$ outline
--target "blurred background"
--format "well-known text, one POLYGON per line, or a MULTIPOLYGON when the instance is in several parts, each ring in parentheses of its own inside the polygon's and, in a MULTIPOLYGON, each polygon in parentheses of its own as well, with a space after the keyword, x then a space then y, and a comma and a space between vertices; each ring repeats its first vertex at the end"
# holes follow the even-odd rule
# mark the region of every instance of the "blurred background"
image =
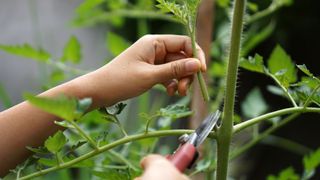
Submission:
MULTIPOLYGON (((81 45, 81 63, 66 62, 62 69, 59 63, 48 64, 0 51, 0 112, 5 109, 22 101, 22 93, 27 92, 38 93, 74 77, 81 75, 82 71, 73 71, 70 67, 78 70, 89 71, 102 66, 143 35, 149 33, 161 33, 185 34, 183 27, 159 13, 154 6, 156 1, 150 0, 104 0, 99 1, 67 0, 0 0, 0 20, 1 28, 0 45, 17 45, 27 43, 36 48, 41 48, 50 53, 54 62, 62 56, 63 49, 71 36, 75 36, 81 45)), ((296 64, 306 64, 315 75, 320 75, 320 66, 318 58, 320 37, 320 2, 315 0, 294 0, 280 5, 273 11, 245 27, 244 44, 245 56, 253 55, 258 53, 267 59, 276 45, 280 44, 291 57, 296 64), (254 42, 254 37, 261 37, 254 42)), ((198 37, 207 52, 208 61, 210 65, 208 82, 211 86, 211 93, 214 98, 219 101, 216 91, 221 86, 217 83, 221 74, 215 71, 217 67, 223 68, 222 63, 227 49, 230 5, 228 0, 204 0, 208 8, 201 8, 205 15, 199 15, 200 21, 198 29, 198 37), (213 66, 216 61, 220 66, 213 66)), ((238 159, 241 164, 238 168, 236 162, 233 168, 235 179, 264 179, 270 174, 276 174, 282 169, 291 166, 298 172, 302 172, 302 154, 281 146, 281 142, 269 138, 251 149, 247 154, 238 159), (247 163, 245 167, 240 167, 243 162, 247 163)), ((290 106, 289 101, 268 91, 268 86, 274 83, 271 79, 262 75, 240 69, 238 87, 236 111, 240 117, 245 118, 241 107, 251 89, 259 88, 268 111, 271 111, 290 106)), ((319 115, 307 114, 287 125, 276 132, 274 136, 292 140, 304 146, 307 150, 319 148, 320 127, 319 115)), ((157 89, 130 102, 123 119, 138 118, 140 113, 153 113, 156 109, 177 101, 178 97, 160 101, 164 96, 162 91, 157 89)), ((251 0, 248 7, 247 14, 252 15, 269 7, 271 3, 280 2, 276 0, 251 0)), ((130 132, 139 127, 135 122, 131 122, 126 125, 130 132)), ((174 126, 193 128, 193 124, 179 123, 174 126)), ((195 103, 199 97, 189 97, 184 101, 195 103)), ((197 119, 203 116, 199 109, 197 119)), ((315 179, 320 178, 320 174, 318 171, 315 179)), ((190 107, 198 107, 202 105, 194 104, 190 107)), ((217 106, 215 103, 208 111, 217 106)))

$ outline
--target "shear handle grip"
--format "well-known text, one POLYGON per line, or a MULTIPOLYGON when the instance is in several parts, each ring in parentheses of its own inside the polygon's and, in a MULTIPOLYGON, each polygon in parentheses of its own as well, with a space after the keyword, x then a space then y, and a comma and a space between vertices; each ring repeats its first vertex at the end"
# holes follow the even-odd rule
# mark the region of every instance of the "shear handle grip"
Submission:
POLYGON ((184 172, 193 162, 197 152, 195 146, 189 143, 185 143, 178 148, 174 154, 167 156, 167 159, 172 162, 175 167, 181 172, 184 172))

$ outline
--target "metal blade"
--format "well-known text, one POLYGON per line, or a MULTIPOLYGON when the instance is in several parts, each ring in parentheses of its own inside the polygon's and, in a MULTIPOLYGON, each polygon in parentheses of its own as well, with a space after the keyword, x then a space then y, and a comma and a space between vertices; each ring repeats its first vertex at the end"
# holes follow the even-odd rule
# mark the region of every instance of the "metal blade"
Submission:
POLYGON ((195 131, 195 133, 197 136, 196 140, 194 144, 196 147, 203 143, 203 142, 207 137, 210 133, 213 128, 216 124, 220 117, 221 113, 218 109, 216 112, 212 113, 206 117, 204 121, 201 124, 195 131))

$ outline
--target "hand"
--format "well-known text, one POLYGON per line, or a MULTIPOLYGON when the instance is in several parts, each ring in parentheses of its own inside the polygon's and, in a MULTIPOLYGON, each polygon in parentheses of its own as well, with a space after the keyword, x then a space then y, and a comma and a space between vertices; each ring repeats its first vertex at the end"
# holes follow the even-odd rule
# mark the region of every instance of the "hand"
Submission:
POLYGON ((189 178, 183 174, 178 171, 167 159, 159 155, 149 155, 142 160, 141 163, 142 168, 145 170, 142 176, 135 179, 136 180, 189 180, 189 178))
POLYGON ((186 36, 170 35, 146 35, 140 39, 125 51, 108 64, 94 72, 88 75, 89 79, 85 86, 91 89, 91 96, 100 101, 96 103, 100 106, 109 105, 120 101, 126 99, 140 95, 155 85, 159 83, 163 84, 166 88, 169 95, 174 95, 177 90, 181 96, 186 95, 187 90, 193 79, 193 74, 199 71, 206 71, 205 57, 203 52, 198 45, 197 50, 199 55, 199 59, 192 58, 192 47, 190 38, 186 36))

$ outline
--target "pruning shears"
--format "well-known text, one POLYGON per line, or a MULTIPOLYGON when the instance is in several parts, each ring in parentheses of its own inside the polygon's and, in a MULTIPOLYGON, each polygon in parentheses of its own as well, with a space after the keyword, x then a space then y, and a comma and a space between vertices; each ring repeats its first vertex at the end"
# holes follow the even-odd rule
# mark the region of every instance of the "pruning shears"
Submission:
POLYGON ((209 114, 195 131, 195 132, 189 135, 185 134, 183 135, 179 138, 180 144, 177 150, 171 155, 167 155, 167 159, 171 161, 174 165, 180 172, 184 172, 186 168, 191 168, 191 167, 197 159, 199 155, 198 150, 197 152, 197 147, 202 144, 207 137, 210 133, 213 128, 216 124, 220 117, 221 113, 218 109, 216 112, 209 114))

